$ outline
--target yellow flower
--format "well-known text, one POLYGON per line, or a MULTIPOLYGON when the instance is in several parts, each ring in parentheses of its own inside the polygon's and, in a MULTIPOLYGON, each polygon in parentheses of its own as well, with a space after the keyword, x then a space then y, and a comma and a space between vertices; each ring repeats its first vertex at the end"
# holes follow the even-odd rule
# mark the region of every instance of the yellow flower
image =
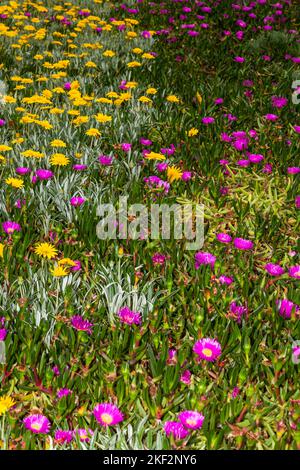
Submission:
POLYGON ((86 135, 93 137, 100 137, 101 135, 100 131, 98 129, 94 128, 90 128, 90 129, 86 131, 86 135))
POLYGON ((145 96, 142 96, 137 100, 144 103, 152 103, 152 100, 149 98, 145 96))
POLYGON ((55 277, 62 277, 68 275, 69 273, 68 269, 62 266, 56 266, 52 269, 50 269, 51 274, 55 277))
POLYGON ((89 68, 95 68, 98 66, 92 61, 87 61, 89 62, 85 63, 85 66, 89 68))
POLYGON ((68 157, 67 158, 64 154, 58 153, 55 154, 54 153, 50 159, 50 161, 51 165, 56 166, 64 166, 68 165, 70 161, 68 157))
POLYGON ((102 123, 110 122, 112 121, 112 117, 111 116, 100 113, 98 113, 98 114, 94 116, 97 121, 97 122, 102 123))
POLYGON ((199 130, 195 128, 191 128, 188 132, 188 136, 191 137, 196 136, 199 132, 199 130))
POLYGON ((76 266, 76 264, 72 259, 68 258, 62 258, 62 259, 58 261, 58 265, 61 266, 65 266, 63 265, 74 267, 72 266, 76 266))
POLYGON ((150 152, 144 157, 148 160, 165 160, 166 158, 163 154, 159 153, 157 153, 152 151, 150 152))
POLYGON ((142 66, 142 64, 136 61, 132 61, 132 62, 127 63, 127 67, 131 68, 138 67, 142 66))
POLYGON ((45 258, 50 259, 54 258, 58 254, 58 250, 52 245, 48 243, 44 242, 42 243, 38 243, 35 248, 35 253, 45 258))
POLYGON ((149 87, 151 88, 149 88, 146 90, 146 94, 148 94, 153 95, 157 93, 157 89, 153 88, 149 87))
POLYGON ((139 48, 136 48, 132 49, 132 52, 135 54, 142 54, 143 52, 143 50, 139 48))
POLYGON ((75 125, 80 125, 88 122, 89 121, 89 117, 87 116, 79 116, 71 121, 75 125))
POLYGON ((181 178, 182 174, 183 174, 181 170, 178 167, 174 166, 168 166, 167 171, 167 177, 170 182, 171 183, 176 180, 182 179, 181 178))
POLYGON ((177 103, 181 102, 180 101, 177 97, 176 95, 168 95, 170 96, 166 96, 168 97, 166 98, 168 102, 177 103))
POLYGON ((103 56, 106 57, 113 57, 117 54, 113 51, 111 50, 105 50, 107 51, 103 52, 103 56))
POLYGON ((25 157, 42 158, 44 157, 44 154, 40 152, 32 150, 28 149, 30 150, 28 150, 21 152, 21 156, 22 155, 25 157))
POLYGON ((0 415, 2 415, 8 411, 13 405, 14 407, 15 402, 11 397, 7 396, 4 396, 0 397, 0 415))
POLYGON ((0 243, 0 257, 3 258, 4 244, 0 243))
POLYGON ((50 145, 52 146, 50 147, 66 147, 66 143, 63 141, 59 139, 54 139, 55 140, 52 140, 50 145))
POLYGON ((202 97, 198 91, 196 94, 196 99, 199 105, 201 105, 202 101, 202 97))
POLYGON ((149 59, 154 59, 155 57, 150 53, 144 53, 142 56, 142 58, 149 59))
POLYGON ((22 188, 24 185, 23 180, 19 178, 14 178, 10 177, 12 178, 8 178, 5 180, 6 184, 7 184, 15 188, 22 188))
POLYGON ((6 145, 2 144, 2 146, 0 143, 0 152, 3 152, 12 150, 12 147, 10 147, 6 145))

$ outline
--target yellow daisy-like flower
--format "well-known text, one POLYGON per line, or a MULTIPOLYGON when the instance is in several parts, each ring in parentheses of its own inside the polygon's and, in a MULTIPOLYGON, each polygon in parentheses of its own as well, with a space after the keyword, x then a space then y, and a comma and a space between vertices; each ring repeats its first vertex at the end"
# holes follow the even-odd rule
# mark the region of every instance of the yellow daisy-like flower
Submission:
POLYGON ((97 121, 98 122, 103 123, 110 122, 112 121, 112 117, 111 116, 100 113, 98 113, 98 114, 94 116, 97 121))
POLYGON ((138 100, 140 102, 146 103, 148 104, 152 103, 152 100, 149 98, 145 96, 141 96, 138 100))
POLYGON ((92 61, 88 61, 85 65, 86 67, 91 68, 95 68, 98 66, 92 61))
POLYGON ((170 183, 174 182, 173 181, 181 179, 183 173, 182 172, 178 167, 174 166, 168 166, 167 171, 167 177, 170 183))
POLYGON ((195 128, 191 128, 188 132, 188 136, 191 137, 198 135, 199 131, 199 130, 195 128))
POLYGON ((166 158, 163 154, 159 153, 157 153, 152 151, 148 153, 145 157, 145 159, 150 160, 165 160, 166 158))
POLYGON ((56 166, 65 166, 69 164, 70 160, 70 159, 63 154, 59 153, 55 153, 57 154, 53 154, 50 160, 51 165, 56 166))
POLYGON ((86 135, 93 137, 99 137, 101 136, 101 132, 98 129, 94 128, 90 128, 90 129, 86 131, 86 135))
POLYGON ((0 145, 0 152, 3 152, 12 150, 12 147, 8 146, 4 144, 0 145))
POLYGON ((142 65, 141 63, 136 61, 132 61, 132 62, 127 63, 127 67, 131 68, 143 66, 142 65))
POLYGON ((168 97, 166 98, 168 102, 175 103, 179 103, 180 101, 176 95, 168 95, 170 96, 166 96, 168 97))
POLYGON ((113 51, 111 50, 105 50, 107 51, 103 52, 103 56, 106 57, 113 57, 117 54, 113 51))
POLYGON ((55 140, 52 140, 50 145, 52 146, 50 147, 65 147, 67 146, 65 142, 59 139, 54 139, 55 140))
POLYGON ((5 180, 6 184, 7 184, 15 188, 22 188, 24 185, 24 183, 22 179, 18 178, 8 178, 5 180))
POLYGON ((59 266, 56 266, 52 269, 50 269, 51 274, 55 277, 61 277, 65 276, 69 274, 69 270, 67 268, 57 265, 59 266))
POLYGON ((148 94, 153 95, 157 93, 157 89, 151 87, 146 90, 146 94, 148 94))
POLYGON ((25 157, 39 158, 43 158, 44 156, 44 154, 38 151, 30 150, 31 149, 21 152, 21 156, 22 155, 25 157))
POLYGON ((57 256, 58 252, 58 250, 52 245, 46 242, 41 242, 43 243, 38 243, 35 248, 35 253, 42 257, 49 259, 51 259, 57 256))
POLYGON ((7 396, 4 396, 0 397, 0 415, 2 415, 8 411, 13 405, 14 407, 15 402, 11 397, 7 396))
POLYGON ((72 267, 77 265, 76 264, 72 259, 68 258, 62 258, 62 259, 58 261, 58 265, 60 266, 64 266, 64 265, 72 267))

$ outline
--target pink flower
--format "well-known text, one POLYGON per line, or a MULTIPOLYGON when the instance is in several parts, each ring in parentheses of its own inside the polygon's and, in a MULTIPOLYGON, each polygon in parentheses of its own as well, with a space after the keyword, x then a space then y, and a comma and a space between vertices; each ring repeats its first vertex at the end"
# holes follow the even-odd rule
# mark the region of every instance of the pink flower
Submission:
POLYGON ((11 221, 7 221, 2 223, 2 227, 5 233, 10 234, 14 233, 14 231, 18 231, 19 232, 21 231, 21 227, 18 223, 11 221))
POLYGON ((208 338, 204 338, 202 339, 197 341, 194 345, 193 350, 199 357, 201 359, 211 362, 215 361, 221 354, 221 346, 219 342, 214 339, 208 338))
POLYGON ((234 278, 230 277, 224 275, 221 275, 218 280, 219 280, 220 284, 224 284, 229 285, 233 283, 233 279, 234 278))
POLYGON ((73 206, 77 207, 82 205, 83 203, 84 205, 85 199, 81 197, 72 197, 70 200, 70 204, 73 206))
POLYGON ((135 324, 137 325, 141 324, 142 319, 141 318, 141 314, 138 312, 131 311, 129 307, 126 306, 126 307, 121 308, 118 313, 119 317, 121 323, 125 323, 129 325, 135 324))
POLYGON ((72 431, 58 430, 55 433, 54 438, 56 442, 56 443, 60 444, 69 443, 72 441, 73 437, 73 433, 72 431))
POLYGON ((166 421, 164 426, 164 430, 168 438, 171 434, 172 434, 174 438, 179 440, 183 439, 189 435, 189 430, 185 429, 181 422, 171 421, 166 421))
POLYGON ((210 116, 202 118, 202 123, 206 125, 211 124, 215 122, 215 119, 212 117, 208 117, 210 116))
POLYGON ((103 166, 111 166, 113 159, 113 157, 104 155, 100 155, 98 159, 99 163, 103 166))
POLYGON ((183 372, 180 378, 180 381, 185 384, 188 385, 192 384, 191 383, 191 372, 188 370, 187 370, 183 372))
POLYGON ((216 257, 215 256, 208 252, 197 252, 195 255, 195 269, 200 269, 198 268, 202 265, 210 265, 212 269, 213 268, 216 260, 216 257))
POLYGON ((155 253, 152 257, 152 261, 154 265, 164 265, 166 260, 166 256, 164 254, 160 253, 155 253))
POLYGON ((222 243, 230 243, 232 241, 232 237, 229 235, 225 233, 218 233, 216 236, 217 240, 222 243))
POLYGON ((90 334, 92 333, 92 329, 93 325, 92 323, 86 320, 80 315, 76 315, 71 318, 71 323, 73 327, 74 328, 79 331, 84 331, 90 334))
POLYGON ((188 171, 184 171, 182 174, 181 179, 184 181, 189 181, 191 179, 192 175, 192 173, 188 171))
POLYGON ((274 114, 269 113, 264 116, 266 120, 272 121, 273 122, 277 120, 278 120, 278 116, 274 114))
POLYGON ((49 433, 50 427, 50 422, 47 417, 41 414, 31 414, 23 420, 23 422, 26 428, 27 429, 36 434, 45 434, 49 433))
POLYGON ((244 250, 250 250, 252 249, 254 245, 252 241, 240 238, 235 238, 234 241, 234 245, 237 249, 244 250))
POLYGON ((297 279, 300 279, 300 265, 298 265, 290 267, 289 272, 289 276, 297 279))
POLYGON ((204 420, 204 416, 200 413, 196 411, 191 411, 187 410, 180 413, 179 413, 178 417, 181 422, 186 428, 193 429, 193 430, 201 428, 203 424, 204 420))
POLYGON ((98 422, 99 423, 104 426, 110 426, 118 424, 118 423, 123 421, 124 418, 123 415, 116 405, 106 403, 100 403, 102 404, 97 404, 93 411, 93 413, 95 417, 98 422))
POLYGON ((265 269, 270 275, 275 276, 281 276, 285 271, 280 265, 271 263, 269 263, 265 265, 265 269))
POLYGON ((73 393, 72 392, 70 389, 66 388, 62 388, 58 390, 57 395, 57 396, 59 399, 65 396, 67 396, 73 393))

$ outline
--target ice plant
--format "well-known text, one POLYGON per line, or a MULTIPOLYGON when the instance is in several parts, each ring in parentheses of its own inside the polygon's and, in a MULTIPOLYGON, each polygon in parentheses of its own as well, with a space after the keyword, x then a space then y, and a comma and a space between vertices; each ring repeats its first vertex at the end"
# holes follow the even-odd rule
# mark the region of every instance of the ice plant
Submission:
POLYGON ((31 414, 24 419, 23 422, 26 428, 27 429, 36 434, 48 434, 50 430, 50 422, 47 417, 41 414, 31 414))
POLYGON ((172 435, 175 440, 180 440, 185 438, 189 435, 189 431, 183 426, 181 422, 173 421, 166 421, 164 425, 164 430, 168 438, 172 435))
POLYGON ((129 307, 125 306, 119 310, 118 315, 121 323, 125 323, 129 325, 133 324, 137 325, 141 324, 142 318, 141 320, 141 315, 139 312, 131 311, 129 307))
POLYGON ((209 338, 203 338, 203 339, 196 341, 196 342, 193 347, 193 351, 200 357, 198 358, 211 362, 215 361, 221 354, 221 346, 219 342, 217 340, 209 338))
POLYGON ((180 413, 179 412, 178 418, 183 425, 185 427, 189 429, 193 429, 193 430, 201 428, 203 424, 204 420, 204 416, 200 413, 196 411, 184 411, 180 413))
POLYGON ((216 260, 216 257, 210 253, 208 252, 197 252, 195 255, 195 269, 199 269, 201 265, 210 265, 212 269, 213 268, 216 260))
POLYGON ((123 415, 117 406, 114 405, 109 403, 100 403, 102 404, 97 404, 93 411, 95 418, 98 422, 100 424, 103 426, 113 426, 123 421, 124 418, 123 415))
POLYGON ((234 245, 237 249, 242 250, 250 250, 253 248, 254 244, 249 240, 244 239, 240 238, 235 238, 234 241, 234 245))
POLYGON ((21 231, 21 227, 18 223, 11 221, 7 221, 2 223, 2 227, 5 233, 10 234, 11 234, 16 231, 21 231))
POLYGON ((89 322, 89 321, 84 319, 81 315, 76 315, 71 318, 71 324, 73 328, 79 331, 84 331, 88 333, 88 334, 92 334, 92 331, 93 323, 89 322))

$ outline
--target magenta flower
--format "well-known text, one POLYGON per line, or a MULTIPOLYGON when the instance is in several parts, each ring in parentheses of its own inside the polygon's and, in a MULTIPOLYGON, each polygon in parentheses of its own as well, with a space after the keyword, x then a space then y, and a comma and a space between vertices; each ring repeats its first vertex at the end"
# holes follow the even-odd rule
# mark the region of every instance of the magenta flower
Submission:
POLYGON ((80 315, 76 315, 71 318, 71 323, 73 327, 74 328, 79 331, 84 331, 88 333, 89 334, 93 333, 92 332, 93 323, 90 322, 86 320, 80 315))
POLYGON ((93 413, 98 423, 99 423, 104 426, 110 426, 118 424, 118 423, 123 421, 124 418, 123 415, 116 405, 105 403, 100 403, 102 404, 97 404, 93 411, 93 413))
POLYGON ((69 91, 71 88, 71 83, 70 82, 66 82, 64 85, 64 89, 67 91, 69 91))
POLYGON ((49 433, 50 427, 50 422, 47 417, 41 414, 34 414, 27 416, 23 421, 23 422, 26 428, 27 429, 36 434, 45 434, 49 433))
POLYGON ((164 254, 160 253, 155 253, 152 257, 152 261, 154 265, 164 265, 166 260, 166 256, 164 254))
POLYGON ((121 147, 124 152, 129 152, 131 150, 132 146, 132 144, 128 143, 123 143, 122 142, 121 147))
POLYGON ((275 276, 281 276, 285 271, 280 265, 271 263, 269 263, 265 265, 265 269, 270 275, 275 276))
POLYGON ((162 162, 164 163, 159 163, 156 165, 156 169, 160 172, 162 172, 166 171, 168 167, 168 163, 162 162))
POLYGON ((239 160, 237 161, 237 165, 241 166, 242 167, 248 167, 250 164, 250 160, 244 159, 239 160))
POLYGON ((67 396, 73 393, 72 392, 70 389, 66 388, 62 388, 58 390, 57 395, 57 396, 59 399, 65 396, 67 396))
POLYGON ((203 339, 196 341, 196 342, 193 347, 193 351, 200 357, 198 358, 211 362, 215 361, 221 354, 221 346, 219 342, 214 339, 207 338, 203 338, 203 339))
POLYGON ((225 233, 218 233, 216 236, 217 240, 221 242, 222 243, 229 243, 231 242, 232 238, 231 236, 225 233))
POLYGON ((125 323, 129 325, 135 324, 137 325, 141 324, 142 319, 141 318, 141 314, 138 312, 131 311, 129 307, 125 306, 119 310, 118 314, 120 321, 120 322, 125 323))
POLYGON ((5 328, 1 328, 0 331, 0 341, 4 341, 7 335, 7 330, 5 328))
POLYGON ((15 170, 17 174, 21 175, 25 175, 31 172, 31 169, 27 167, 17 167, 16 170, 15 170))
POLYGON ((237 397, 239 395, 240 391, 239 387, 235 386, 232 391, 231 396, 233 399, 237 397))
POLYGON ((75 266, 70 267, 70 271, 76 272, 74 271, 80 271, 81 269, 81 262, 78 260, 74 260, 75 266))
POLYGON ((244 315, 246 316, 248 312, 248 310, 246 306, 241 305, 237 305, 236 302, 231 302, 230 307, 230 311, 233 315, 237 322, 237 323, 241 323, 242 319, 244 315))
POLYGON ((81 164, 74 164, 72 168, 76 171, 82 171, 87 169, 88 167, 87 165, 81 164))
POLYGON ((181 179, 184 181, 189 181, 191 179, 192 175, 193 174, 189 171, 184 171, 182 174, 181 179))
POLYGON ((287 299, 283 299, 281 300, 277 300, 276 303, 280 316, 281 316, 286 319, 290 319, 292 314, 292 313, 294 309, 295 313, 299 311, 300 310, 300 306, 297 305, 287 299))
POLYGON ((233 279, 234 278, 230 277, 224 275, 221 275, 218 280, 219 280, 220 284, 222 284, 229 285, 233 283, 233 279))
POLYGON ((261 162, 264 158, 263 155, 259 154, 250 154, 248 158, 251 163, 257 163, 261 162))
POLYGON ((200 269, 198 268, 202 265, 210 265, 213 270, 215 262, 216 261, 216 257, 210 253, 208 252, 197 252, 195 255, 195 269, 200 269))
POLYGON ((146 146, 151 146, 153 142, 150 140, 145 138, 141 138, 140 141, 141 145, 146 146))
POLYGON ((288 167, 287 172, 289 174, 296 174, 300 173, 300 167, 288 167))
POLYGON ((83 203, 84 205, 85 199, 81 197, 72 197, 70 200, 70 204, 73 206, 77 207, 82 205, 83 203))
POLYGON ((245 62, 245 58, 240 56, 236 56, 234 59, 235 62, 239 63, 243 63, 245 62))
POLYGON ((73 437, 73 431, 57 430, 55 433, 54 438, 56 442, 56 443, 60 444, 69 443, 72 441, 73 437))
POLYGON ((90 438, 93 436, 94 432, 90 429, 87 430, 82 428, 80 428, 75 431, 74 430, 74 434, 78 434, 80 441, 85 442, 89 442, 90 438))
POLYGON ((172 434, 174 438, 180 440, 186 438, 189 434, 189 430, 185 429, 181 422, 171 421, 166 421, 164 426, 164 430, 168 438, 171 434, 172 434))
POLYGON ((200 413, 196 411, 191 411, 187 410, 180 413, 179 413, 178 417, 180 421, 186 428, 193 429, 193 430, 201 428, 203 424, 204 420, 204 416, 200 413))
POLYGON ((99 163, 103 166, 110 166, 112 164, 113 158, 114 157, 104 155, 100 155, 98 159, 99 163))
POLYGON ((190 371, 188 370, 187 370, 183 372, 180 378, 180 382, 185 383, 183 384, 190 385, 191 383, 191 375, 192 375, 190 371))
POLYGON ((210 116, 202 118, 202 120, 201 120, 203 124, 207 125, 211 124, 215 122, 215 119, 212 117, 208 117, 210 116))
POLYGON ((295 205, 297 209, 300 209, 300 195, 299 195, 295 197, 295 205))
POLYGON ((289 276, 293 278, 300 279, 300 265, 295 265, 297 266, 292 266, 289 270, 289 276))
POLYGON ((21 232, 21 227, 18 223, 11 221, 7 221, 2 223, 2 227, 5 233, 10 234, 11 234, 15 231, 21 232))
POLYGON ((0 119, 0 127, 2 127, 6 125, 6 121, 2 119, 0 119))
POLYGON ((54 175, 54 174, 51 170, 43 169, 37 169, 35 173, 36 177, 40 179, 40 180, 44 180, 51 179, 54 175))
POLYGON ((252 241, 240 238, 235 238, 234 241, 234 245, 237 249, 244 250, 250 250, 252 249, 254 245, 252 241))
POLYGON ((278 120, 278 116, 274 114, 270 113, 269 113, 264 116, 266 120, 272 121, 273 122, 277 120, 278 120))
POLYGON ((288 101, 289 100, 283 97, 279 97, 273 96, 271 100, 272 100, 272 106, 280 109, 281 108, 287 105, 288 101))

